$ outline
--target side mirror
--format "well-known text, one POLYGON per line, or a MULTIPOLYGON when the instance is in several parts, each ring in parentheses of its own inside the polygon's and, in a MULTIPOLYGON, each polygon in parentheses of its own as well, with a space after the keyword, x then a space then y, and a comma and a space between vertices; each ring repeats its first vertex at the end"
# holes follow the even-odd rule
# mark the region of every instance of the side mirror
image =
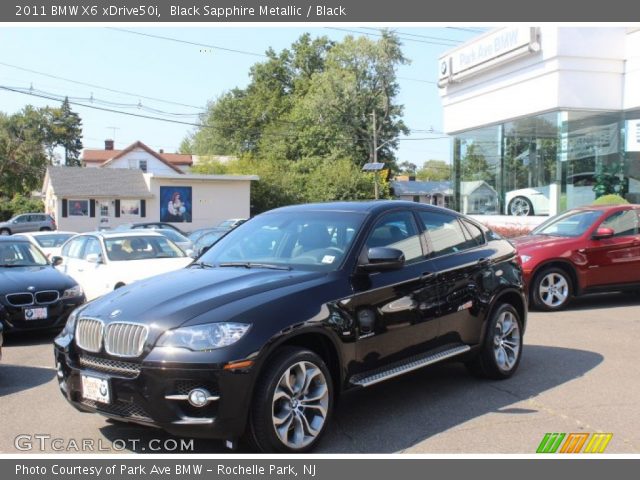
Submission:
POLYGON ((92 263, 99 264, 97 263, 102 263, 101 255, 96 253, 89 253, 85 258, 86 261, 92 263))
POLYGON ((198 255, 199 256, 207 252, 212 246, 213 245, 206 245, 199 250, 198 255))
POLYGON ((600 240, 610 238, 614 236, 614 230, 610 228, 603 227, 599 227, 593 235, 592 238, 595 240, 600 240))
POLYGON ((54 267, 62 265, 63 261, 63 258, 59 256, 53 256, 51 259, 51 263, 54 267))
POLYGON ((403 267, 405 262, 405 257, 402 251, 394 248, 386 247, 373 247, 368 250, 368 263, 360 265, 359 268, 365 271, 373 272, 398 269, 403 267))

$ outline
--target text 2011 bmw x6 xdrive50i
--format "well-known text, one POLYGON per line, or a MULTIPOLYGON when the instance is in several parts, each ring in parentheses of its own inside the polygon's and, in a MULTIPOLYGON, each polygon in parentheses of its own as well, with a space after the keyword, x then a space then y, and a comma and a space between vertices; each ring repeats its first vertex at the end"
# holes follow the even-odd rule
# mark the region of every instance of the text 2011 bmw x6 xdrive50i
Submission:
POLYGON ((261 451, 306 451, 315 446, 327 426, 340 392, 365 387, 449 358, 465 362, 473 372, 498 379, 510 377, 518 366, 522 353, 527 307, 520 267, 513 246, 474 221, 445 209, 397 201, 359 203, 333 203, 280 208, 258 216, 229 233, 189 267, 126 286, 76 310, 55 343, 59 384, 64 395, 79 411, 96 412, 115 419, 158 426, 176 435, 225 439, 232 445, 243 436, 261 451))

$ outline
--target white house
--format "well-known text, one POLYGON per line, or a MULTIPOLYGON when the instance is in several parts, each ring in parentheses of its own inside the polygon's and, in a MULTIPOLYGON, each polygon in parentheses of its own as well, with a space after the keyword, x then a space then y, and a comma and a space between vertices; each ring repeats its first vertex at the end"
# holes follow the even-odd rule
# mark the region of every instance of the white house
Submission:
POLYGON ((193 156, 189 154, 168 153, 153 150, 142 142, 138 141, 121 150, 114 149, 114 140, 105 140, 105 149, 84 149, 80 158, 84 166, 91 167, 130 169, 139 169, 145 173, 168 174, 183 173, 187 172, 194 162, 193 156))
POLYGON ((43 194, 46 212, 54 216, 60 229, 81 232, 95 230, 102 227, 113 228, 121 224, 139 222, 167 222, 187 231, 214 226, 227 218, 248 218, 250 214, 250 194, 251 182, 259 179, 255 175, 193 175, 173 171, 165 173, 144 173, 141 169, 114 168, 48 167, 43 186, 43 194))

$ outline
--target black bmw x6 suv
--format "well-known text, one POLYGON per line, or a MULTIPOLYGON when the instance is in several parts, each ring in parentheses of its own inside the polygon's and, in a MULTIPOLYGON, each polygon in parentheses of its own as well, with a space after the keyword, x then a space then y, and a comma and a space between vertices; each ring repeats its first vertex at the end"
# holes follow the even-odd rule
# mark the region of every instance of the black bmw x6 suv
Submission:
POLYGON ((178 435, 224 439, 231 448, 243 436, 261 451, 298 452, 313 449, 326 429, 341 392, 365 387, 447 359, 465 362, 471 371, 495 379, 509 378, 517 369, 522 353, 527 308, 520 266, 513 247, 488 229, 452 211, 409 202, 383 201, 378 202, 301 205, 277 209, 255 217, 227 235, 187 268, 128 285, 74 311, 61 335, 54 340, 60 390, 72 405, 82 412, 95 412, 119 420, 157 426, 178 435))

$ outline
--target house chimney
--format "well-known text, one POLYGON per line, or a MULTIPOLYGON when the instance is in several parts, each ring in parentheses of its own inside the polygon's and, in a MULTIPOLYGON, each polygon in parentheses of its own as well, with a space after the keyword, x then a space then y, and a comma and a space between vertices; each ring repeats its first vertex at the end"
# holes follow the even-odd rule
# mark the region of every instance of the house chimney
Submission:
POLYGON ((164 149, 159 149, 159 153, 162 154, 164 153, 164 149))
POLYGON ((106 139, 105 142, 105 150, 114 150, 114 140, 110 139, 106 139))

